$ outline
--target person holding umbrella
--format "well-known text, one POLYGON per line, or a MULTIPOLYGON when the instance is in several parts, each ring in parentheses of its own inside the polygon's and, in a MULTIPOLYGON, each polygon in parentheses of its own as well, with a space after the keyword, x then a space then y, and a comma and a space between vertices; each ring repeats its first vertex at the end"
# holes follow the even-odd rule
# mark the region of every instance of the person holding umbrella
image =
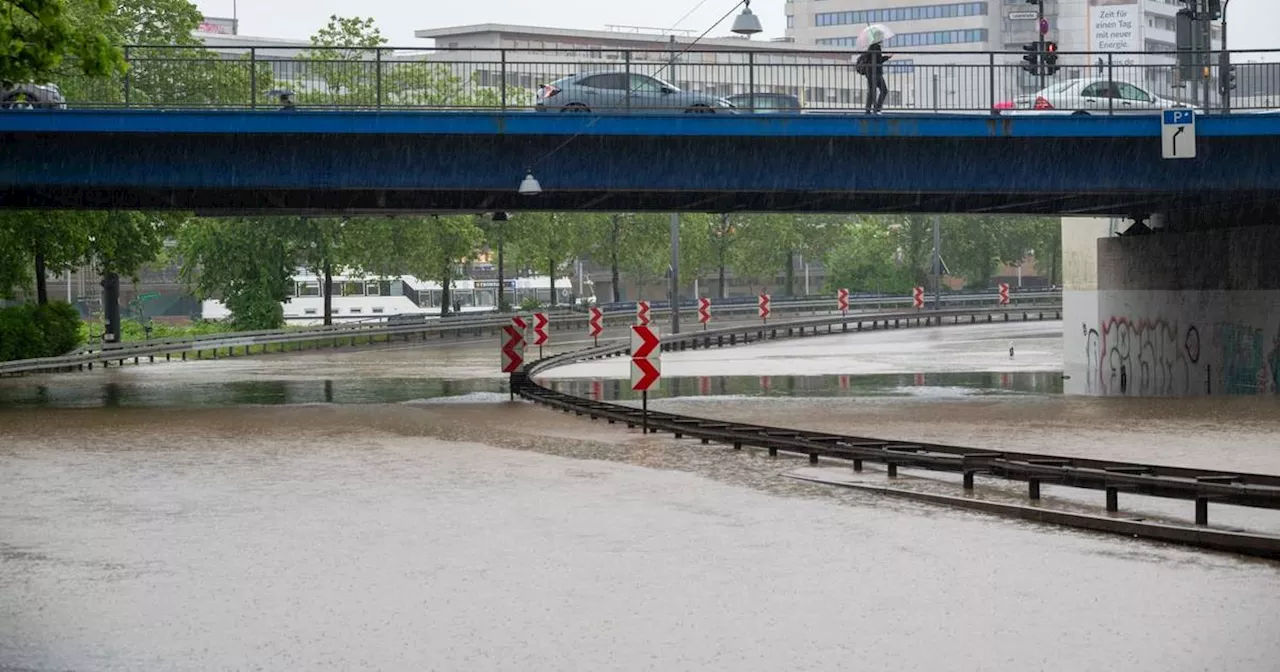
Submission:
POLYGON ((888 93, 888 87, 883 72, 883 64, 892 57, 883 53, 882 43, 895 34, 883 24, 871 24, 862 29, 857 38, 857 45, 864 50, 855 63, 855 71, 867 78, 867 114, 876 114, 880 113, 888 93))

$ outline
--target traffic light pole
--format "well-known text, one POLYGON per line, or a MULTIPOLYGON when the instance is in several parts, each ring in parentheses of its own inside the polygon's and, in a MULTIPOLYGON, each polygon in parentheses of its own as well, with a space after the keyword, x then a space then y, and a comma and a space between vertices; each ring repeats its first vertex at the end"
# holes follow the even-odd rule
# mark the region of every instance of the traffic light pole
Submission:
POLYGON ((1221 88, 1221 103, 1223 112, 1230 114, 1231 108, 1232 88, 1234 84, 1230 54, 1228 46, 1227 13, 1229 0, 1224 0, 1221 11, 1222 53, 1220 60, 1220 67, 1219 80, 1221 88))
POLYGON ((1043 29, 1045 18, 1045 13, 1044 0, 1038 0, 1037 5, 1038 16, 1036 29, 1039 34, 1038 43, 1038 51, 1040 64, 1038 68, 1039 74, 1039 90, 1042 91, 1046 88, 1046 72, 1047 68, 1044 64, 1046 52, 1046 47, 1045 32, 1043 29))

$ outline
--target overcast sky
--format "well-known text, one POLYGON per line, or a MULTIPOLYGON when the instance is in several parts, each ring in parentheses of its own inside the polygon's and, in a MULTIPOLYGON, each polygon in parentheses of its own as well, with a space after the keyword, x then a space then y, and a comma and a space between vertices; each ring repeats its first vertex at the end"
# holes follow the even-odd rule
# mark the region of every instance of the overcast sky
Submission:
MULTIPOLYGON (((241 34, 264 37, 306 38, 324 24, 330 14, 374 17, 392 46, 429 46, 429 41, 415 39, 413 30, 489 22, 600 30, 607 24, 671 28, 700 0, 379 0, 237 0, 241 34)), ((1232 0, 1230 6, 1230 46, 1234 49, 1280 48, 1280 0, 1232 0)), ((702 32, 731 8, 736 0, 705 0, 701 6, 677 27, 702 32)), ((784 35, 784 0, 753 0, 752 9, 763 20, 765 38, 784 35)), ((195 0, 206 15, 231 17, 233 0, 195 0)), ((727 34, 731 22, 726 20, 711 35, 727 34)))

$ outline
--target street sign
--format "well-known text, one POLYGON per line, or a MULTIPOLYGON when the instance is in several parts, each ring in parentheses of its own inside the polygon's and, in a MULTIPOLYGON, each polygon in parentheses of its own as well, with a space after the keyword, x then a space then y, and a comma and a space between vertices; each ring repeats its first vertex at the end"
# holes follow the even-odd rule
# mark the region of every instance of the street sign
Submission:
POLYGON ((648 301, 638 301, 636 305, 636 324, 642 326, 646 326, 650 324, 650 307, 648 301))
POLYGON ((920 286, 917 286, 913 288, 912 296, 913 302, 913 308, 920 309, 924 307, 924 288, 920 286))
POLYGON ((998 303, 1001 305, 1007 305, 1009 302, 1009 285, 1006 283, 999 283, 998 288, 998 303))
POLYGON ((534 333, 533 345, 541 346, 548 342, 548 337, 547 328, 549 321, 545 313, 535 313, 534 316, 533 334, 534 333))
POLYGON ((600 308, 594 306, 590 308, 590 317, 588 322, 589 328, 589 335, 596 340, 603 330, 602 323, 602 312, 600 308))
POLYGON ((146 301, 155 299, 160 297, 159 293, 155 292, 150 292, 139 295, 135 298, 140 301, 146 301))
POLYGON ((519 370, 523 364, 523 350, 524 340, 523 331, 513 324, 504 326, 500 335, 501 369, 503 373, 513 373, 519 370))
POLYGON ((849 305, 849 293, 848 289, 842 288, 838 290, 837 297, 838 310, 839 310, 843 313, 848 311, 849 305))
POLYGON ((1192 159, 1196 157, 1197 151, 1196 116, 1194 110, 1185 108, 1163 110, 1161 130, 1162 146, 1162 159, 1192 159))
POLYGON ((642 358, 632 358, 631 363, 631 385, 633 391, 648 391, 660 379, 661 371, 661 358, 648 359, 642 358))
POLYGON ((711 302, 709 298, 701 297, 698 301, 698 321, 705 326, 711 319, 711 302))
POLYGON ((1035 20, 1040 17, 1038 11, 1011 11, 1006 14, 1006 19, 1016 21, 1027 20, 1035 20))
POLYGON ((758 304, 758 311, 760 319, 767 322, 767 320, 771 312, 770 305, 770 295, 763 293, 759 295, 758 304))
POLYGON ((632 327, 631 340, 631 355, 633 359, 656 358, 661 356, 659 327, 637 325, 632 327))

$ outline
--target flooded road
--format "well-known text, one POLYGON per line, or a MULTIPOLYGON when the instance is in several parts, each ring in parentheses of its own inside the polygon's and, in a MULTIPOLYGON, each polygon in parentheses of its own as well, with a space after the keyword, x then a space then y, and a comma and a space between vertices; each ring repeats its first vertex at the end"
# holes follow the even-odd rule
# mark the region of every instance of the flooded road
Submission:
POLYGON ((862 669, 939 670, 1273 670, 1280 648, 1280 565, 1034 525, 872 497, 778 477, 799 463, 651 436, 480 395, 444 403, 182 410, 92 409, 0 414, 0 670, 380 669, 843 670, 855 656, 862 669))
MULTIPOLYGON (((1274 671, 1280 648, 1280 564, 949 510, 783 478, 804 462, 649 435, 505 400, 494 344, 337 351, 112 369, 79 375, 0 379, 0 533, 0 670, 412 669, 813 670, 877 669, 918 670, 1093 669, 1274 671)), ((1239 401, 1098 400, 1061 398, 1049 383, 1062 355, 1048 322, 1022 330, 915 330, 664 355, 680 396, 654 403, 701 415, 979 445, 994 443, 1050 452, 1146 455, 1277 474, 1275 406, 1239 401)), ((574 367, 559 384, 609 387, 612 371, 574 367)))

